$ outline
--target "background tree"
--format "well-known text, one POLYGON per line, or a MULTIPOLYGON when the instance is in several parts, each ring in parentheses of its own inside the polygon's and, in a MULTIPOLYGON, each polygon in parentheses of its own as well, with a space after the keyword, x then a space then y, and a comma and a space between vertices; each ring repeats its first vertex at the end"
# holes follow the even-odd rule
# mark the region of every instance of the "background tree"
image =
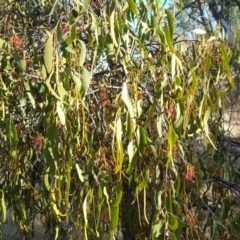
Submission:
POLYGON ((239 17, 238 19, 239 12, 240 2, 236 0, 230 0, 226 1, 222 0, 196 0, 198 1, 185 0, 174 6, 176 8, 177 6, 178 11, 176 15, 177 19, 179 19, 179 24, 183 27, 182 23, 184 22, 185 30, 190 31, 197 27, 195 26, 200 26, 205 29, 208 33, 212 33, 215 29, 217 23, 225 30, 228 35, 228 39, 229 43, 233 43, 235 40, 237 32, 239 29, 239 17), (182 21, 183 16, 185 19, 185 21, 182 21))

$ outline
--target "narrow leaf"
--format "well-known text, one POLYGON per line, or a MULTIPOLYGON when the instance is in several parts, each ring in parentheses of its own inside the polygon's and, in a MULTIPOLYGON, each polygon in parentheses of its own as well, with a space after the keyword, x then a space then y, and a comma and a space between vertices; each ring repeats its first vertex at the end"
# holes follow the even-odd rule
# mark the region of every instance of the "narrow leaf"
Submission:
POLYGON ((136 15, 134 16, 138 16, 138 11, 137 6, 135 1, 131 0, 127 0, 130 10, 136 15))
POLYGON ((62 125, 65 125, 66 119, 65 120, 65 115, 61 106, 61 104, 58 100, 57 105, 57 111, 60 121, 62 125))
POLYGON ((43 58, 44 60, 44 64, 48 74, 52 71, 53 65, 53 35, 51 33, 47 31, 48 37, 48 39, 45 45, 43 58))
POLYGON ((171 41, 173 41, 174 33, 174 19, 173 15, 170 10, 165 9, 165 13, 167 14, 168 24, 170 33, 170 37, 171 41))
POLYGON ((110 20, 110 34, 113 42, 116 47, 118 46, 118 45, 115 34, 115 11, 114 9, 111 13, 110 20))
POLYGON ((79 65, 82 66, 83 66, 84 62, 85 62, 86 54, 86 47, 83 41, 81 40, 79 40, 80 46, 80 52, 81 50, 79 61, 79 65))
POLYGON ((132 102, 130 98, 128 93, 127 84, 124 82, 123 84, 122 97, 123 100, 126 105, 128 110, 130 114, 132 119, 135 118, 135 113, 132 102))
POLYGON ((82 95, 87 91, 90 84, 91 78, 91 74, 86 68, 82 68, 82 82, 80 94, 82 95))
POLYGON ((147 145, 147 139, 146 130, 142 127, 140 126, 138 129, 138 139, 139 149, 141 153, 144 153, 145 149, 147 145))

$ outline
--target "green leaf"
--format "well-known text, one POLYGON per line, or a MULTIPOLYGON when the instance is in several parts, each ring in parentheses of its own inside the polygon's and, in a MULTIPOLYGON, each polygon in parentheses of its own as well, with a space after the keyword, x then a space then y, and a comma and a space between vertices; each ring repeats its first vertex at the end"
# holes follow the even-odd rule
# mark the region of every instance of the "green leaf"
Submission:
POLYGON ((161 221, 156 221, 156 222, 154 220, 153 223, 155 222, 155 224, 153 225, 152 229, 154 237, 156 237, 158 240, 159 235, 161 234, 161 230, 164 225, 164 222, 160 220, 161 221))
POLYGON ((134 15, 138 17, 138 11, 137 6, 135 1, 131 0, 127 0, 130 10, 134 13, 134 15))
POLYGON ((67 39, 67 44, 68 46, 72 44, 72 43, 75 39, 77 34, 76 24, 74 23, 71 28, 71 32, 68 41, 67 39))
POLYGON ((19 69, 21 72, 25 72, 26 70, 26 64, 25 59, 16 52, 13 52, 12 55, 14 60, 17 62, 19 69))
POLYGON ((176 55, 177 54, 173 53, 171 63, 171 68, 172 80, 173 82, 176 75, 176 55))
POLYGON ((57 103, 57 111, 60 121, 62 125, 65 125, 66 121, 64 112, 61 106, 61 102, 59 100, 57 103))
POLYGON ((83 66, 82 71, 82 83, 80 92, 81 96, 87 91, 90 84, 91 78, 92 77, 90 72, 85 68, 83 66))
POLYGON ((220 48, 222 55, 223 62, 227 65, 225 66, 229 66, 229 61, 228 54, 224 46, 221 45, 220 48))
POLYGON ((61 43, 65 41, 64 37, 62 33, 60 24, 58 24, 57 27, 56 31, 57 37, 58 42, 61 43))
POLYGON ((48 74, 52 71, 53 67, 53 35, 49 32, 47 30, 48 38, 48 39, 45 45, 43 58, 44 60, 44 64, 48 74))
POLYGON ((139 149, 141 153, 144 153, 145 149, 147 145, 147 138, 146 131, 143 127, 139 126, 138 131, 138 143, 139 149))
POLYGON ((79 178, 81 182, 84 182, 84 179, 83 172, 80 168, 78 163, 75 164, 78 175, 79 178))
POLYGON ((164 31, 166 39, 166 41, 171 52, 174 52, 174 49, 170 33, 169 26, 166 24, 165 23, 164 31))
POLYGON ((162 128, 164 121, 164 119, 162 115, 159 115, 157 118, 157 127, 158 133, 160 138, 162 138, 163 134, 162 128))
POLYGON ((131 140, 132 139, 133 129, 131 117, 130 113, 128 111, 127 115, 127 119, 126 130, 126 137, 131 140))
POLYGON ((169 165, 167 164, 172 163, 172 154, 173 148, 176 142, 176 134, 172 126, 169 126, 168 133, 168 142, 169 146, 168 153, 168 161, 166 165, 169 165))
POLYGON ((145 188, 149 180, 149 170, 148 168, 145 172, 144 177, 142 181, 138 186, 137 189, 139 192, 143 190, 143 188, 145 188))
POLYGON ((51 187, 49 181, 49 174, 50 168, 49 166, 46 170, 46 171, 43 177, 43 181, 45 186, 48 191, 52 190, 51 189, 51 187))
POLYGON ((4 223, 6 221, 7 213, 6 205, 4 196, 4 192, 1 190, 0 189, 1 201, 1 208, 0 206, 1 210, 1 214, 2 216, 1 223, 4 223))
POLYGON ((169 231, 168 236, 169 234, 169 240, 178 240, 175 235, 176 234, 169 231))
POLYGON ((115 206, 114 204, 111 204, 111 209, 110 207, 111 211, 111 219, 110 223, 111 229, 115 229, 118 225, 119 215, 119 206, 115 206))
POLYGON ((102 206, 103 200, 102 202, 103 197, 103 193, 101 185, 99 183, 98 190, 98 211, 100 212, 102 206))
POLYGON ((28 96, 34 110, 36 107, 35 100, 33 96, 32 95, 30 85, 29 80, 25 80, 27 81, 23 84, 25 84, 25 88, 28 96))
POLYGON ((175 129, 176 129, 182 126, 183 121, 184 119, 181 107, 181 104, 179 103, 176 104, 177 114, 176 119, 174 123, 174 125, 175 129))
POLYGON ((118 45, 115 34, 115 10, 113 9, 112 13, 111 11, 110 20, 110 35, 115 46, 117 47, 118 45))
POLYGON ((5 48, 9 45, 8 44, 4 39, 0 38, 0 48, 5 48))
POLYGON ((122 189, 122 180, 120 180, 119 182, 118 180, 117 186, 116 199, 114 201, 114 205, 117 206, 120 204, 122 197, 123 194, 122 189))
POLYGON ((91 0, 84 0, 83 5, 86 10, 91 2, 91 0))
POLYGON ((47 78, 47 73, 46 69, 44 65, 42 65, 42 69, 41 74, 42 72, 42 77, 45 81, 47 78))
POLYGON ((16 128, 14 122, 11 121, 10 126, 10 137, 12 140, 12 147, 15 148, 17 147, 18 141, 18 136, 16 128))
POLYGON ((192 73, 192 77, 191 88, 192 94, 195 94, 195 92, 198 82, 198 80, 194 72, 192 73))
POLYGON ((219 226, 217 221, 215 220, 213 220, 213 227, 212 231, 211 240, 215 240, 217 238, 218 230, 219 226))
POLYGON ((76 53, 75 50, 73 50, 70 46, 66 46, 68 47, 65 47, 65 51, 66 50, 70 53, 75 54, 76 53))
POLYGON ((167 15, 168 24, 170 33, 170 38, 171 42, 173 41, 174 33, 174 18, 171 12, 172 11, 170 11, 166 9, 165 8, 165 12, 167 15))
POLYGON ((87 212, 88 212, 87 209, 87 202, 89 191, 88 192, 85 198, 82 206, 83 210, 83 213, 85 225, 86 227, 88 225, 88 221, 87 212))
POLYGON ((178 227, 178 221, 176 217, 174 216, 172 212, 173 212, 172 209, 172 200, 171 189, 170 191, 169 189, 168 194, 166 201, 166 206, 169 214, 168 217, 168 225, 169 229, 173 230, 174 232, 178 227))
POLYGON ((117 120, 116 125, 116 145, 117 147, 116 152, 116 156, 113 157, 116 159, 114 159, 116 163, 115 168, 115 174, 122 170, 122 165, 124 157, 124 153, 122 143, 122 125, 120 116, 117 120))

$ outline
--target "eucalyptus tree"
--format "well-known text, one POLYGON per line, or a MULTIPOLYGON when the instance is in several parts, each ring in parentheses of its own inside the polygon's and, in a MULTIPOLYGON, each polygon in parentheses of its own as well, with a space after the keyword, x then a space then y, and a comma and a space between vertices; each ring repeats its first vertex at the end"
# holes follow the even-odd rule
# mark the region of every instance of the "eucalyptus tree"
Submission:
MULTIPOLYGON (((223 39, 203 37, 194 42, 177 38, 173 14, 161 6, 165 2, 155 1, 55 1, 9 1, 1 15, 0 62, 1 73, 0 84, 0 123, 1 143, 4 147, 0 153, 1 165, 0 189, 2 222, 6 219, 6 209, 12 209, 13 219, 24 233, 32 230, 29 226, 36 214, 40 214, 51 238, 94 239, 115 239, 119 228, 125 239, 169 239, 205 238, 207 233, 214 237, 223 235, 235 237, 239 229, 239 217, 233 202, 229 202, 229 195, 220 188, 214 189, 211 196, 200 190, 203 182, 210 187, 213 175, 223 171, 223 160, 206 164, 201 154, 198 160, 193 150, 193 141, 201 135, 214 149, 218 140, 217 134, 222 112, 222 99, 234 85, 230 68, 236 49, 224 43, 223 39), (222 199, 225 204, 217 207, 222 199)), ((231 179, 237 174, 226 166, 226 171, 231 179)))
POLYGON ((221 26, 224 30, 227 36, 228 42, 232 44, 236 39, 237 34, 236 34, 239 29, 239 20, 238 16, 240 11, 240 2, 237 0, 200 0, 194 1, 190 0, 181 1, 177 4, 172 3, 174 7, 176 7, 178 11, 175 18, 179 21, 179 28, 181 25, 183 29, 190 31, 198 26, 206 30, 206 32, 211 33, 215 31, 217 25, 221 26))

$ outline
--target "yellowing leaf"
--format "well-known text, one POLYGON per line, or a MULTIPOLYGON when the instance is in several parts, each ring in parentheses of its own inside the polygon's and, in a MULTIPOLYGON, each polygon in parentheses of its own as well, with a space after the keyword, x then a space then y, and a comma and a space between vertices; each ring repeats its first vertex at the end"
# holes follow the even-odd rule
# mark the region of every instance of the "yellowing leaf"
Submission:
POLYGON ((130 10, 137 16, 138 16, 138 11, 137 6, 135 2, 136 1, 131 0, 127 0, 130 10))
POLYGON ((115 34, 115 10, 113 10, 110 17, 110 34, 113 42, 115 46, 119 46, 118 45, 115 34))
POLYGON ((66 119, 65 120, 65 115, 61 106, 61 104, 58 100, 57 105, 57 111, 60 121, 62 124, 63 125, 65 125, 66 119))

